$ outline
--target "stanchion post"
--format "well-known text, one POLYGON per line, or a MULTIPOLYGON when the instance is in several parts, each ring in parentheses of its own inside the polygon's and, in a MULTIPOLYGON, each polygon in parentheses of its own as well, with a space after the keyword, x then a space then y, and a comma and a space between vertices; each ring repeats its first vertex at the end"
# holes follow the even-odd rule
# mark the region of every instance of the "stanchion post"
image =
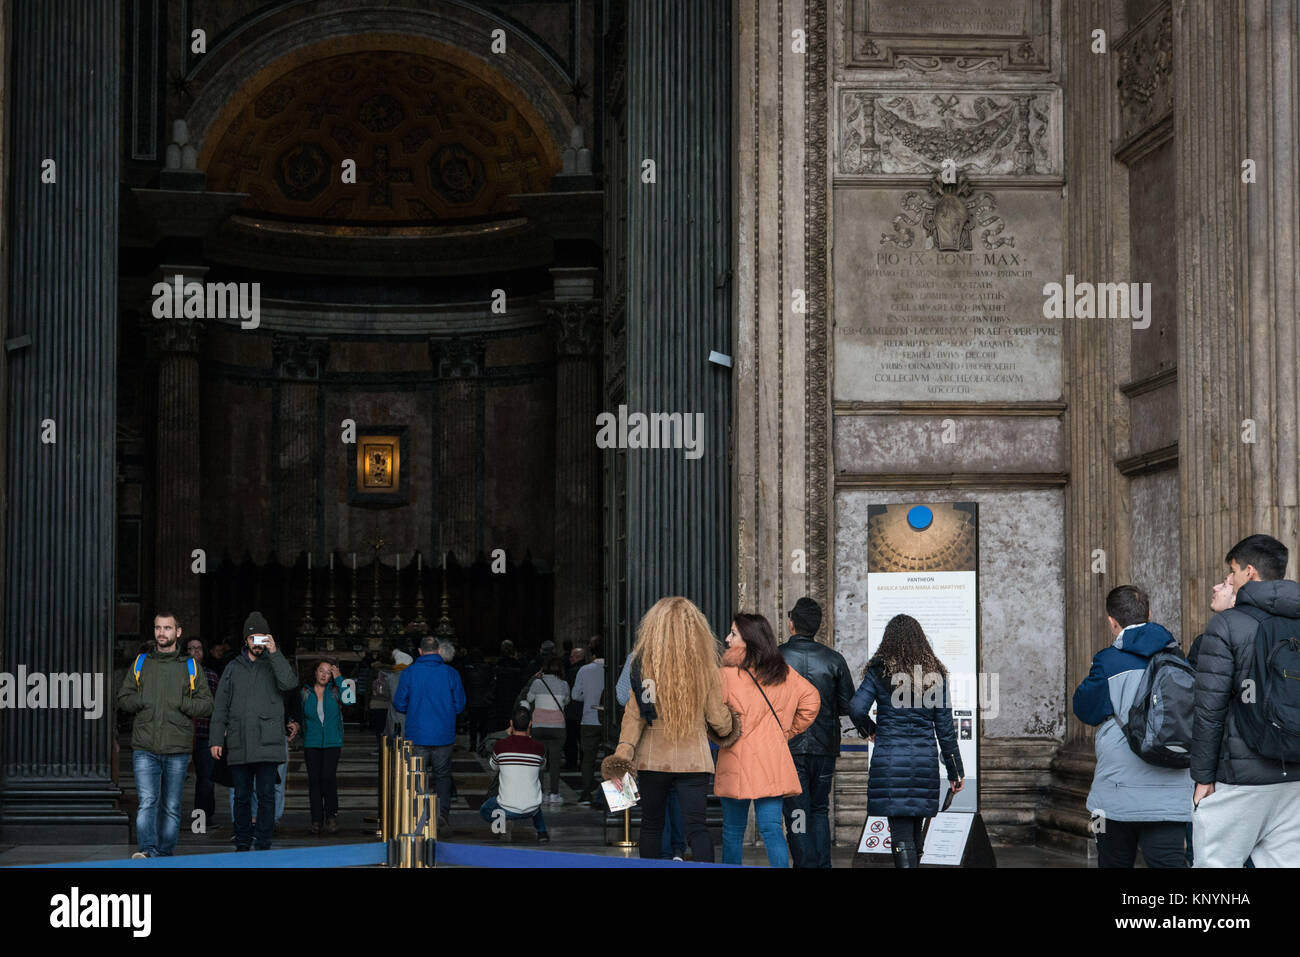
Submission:
POLYGON ((616 841, 612 842, 613 846, 625 848, 630 848, 636 846, 636 843, 631 840, 630 835, 630 808, 625 808, 623 826, 624 833, 622 841, 616 841))
POLYGON ((404 751, 404 789, 402 793, 402 833, 409 836, 413 832, 412 807, 412 795, 414 791, 414 765, 415 759, 410 741, 403 743, 404 751))
POLYGON ((389 839, 395 839, 401 832, 399 813, 400 802, 402 738, 399 733, 390 740, 389 765, 389 798, 388 803, 389 829, 389 839))
POLYGON ((385 736, 381 738, 379 795, 380 807, 380 837, 386 843, 392 835, 389 813, 391 799, 390 740, 385 736))
POLYGON ((385 812, 388 819, 389 865, 395 867, 403 867, 402 839, 401 794, 404 786, 403 765, 404 741, 399 733, 391 739, 384 739, 388 749, 388 774, 387 778, 388 790, 385 806, 385 812))
POLYGON ((411 809, 410 839, 412 843, 412 866, 418 869, 423 867, 423 835, 420 826, 420 814, 422 807, 422 797, 425 776, 422 767, 423 759, 417 756, 413 758, 414 769, 411 774, 411 788, 407 798, 411 809))
POLYGON ((427 790, 422 799, 425 813, 424 824, 422 831, 425 855, 424 866, 430 868, 436 867, 436 794, 427 790))

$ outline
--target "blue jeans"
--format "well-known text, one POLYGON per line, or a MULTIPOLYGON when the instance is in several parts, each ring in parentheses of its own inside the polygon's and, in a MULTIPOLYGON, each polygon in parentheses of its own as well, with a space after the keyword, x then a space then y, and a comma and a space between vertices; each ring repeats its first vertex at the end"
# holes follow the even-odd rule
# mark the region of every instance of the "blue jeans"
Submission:
POLYGON ((683 855, 686 847, 680 804, 675 788, 670 788, 667 798, 665 818, 661 849, 663 858, 668 859, 683 855))
POLYGON ((480 815, 490 824, 493 820, 494 814, 499 808, 507 820, 519 820, 530 819, 539 835, 547 833, 546 825, 540 806, 536 811, 520 813, 506 811, 500 808, 498 797, 494 795, 486 799, 480 808, 480 815))
POLYGON ((139 802, 136 822, 138 849, 150 857, 171 856, 178 841, 183 787, 190 759, 190 753, 161 755, 137 749, 133 753, 133 770, 139 802))
MULTIPOLYGON (((782 824, 782 797, 766 797, 753 799, 757 827, 763 839, 770 866, 774 868, 787 868, 789 864, 788 852, 782 824)), ((743 856, 743 841, 748 819, 750 800, 721 797, 723 817, 723 864, 741 865, 743 856)))
POLYGON ((830 849, 831 841, 828 812, 831 787, 836 763, 836 755, 793 755, 802 790, 801 796, 784 798, 783 806, 791 856, 795 868, 831 868, 830 849), (802 811, 802 823, 795 818, 795 811, 802 811))

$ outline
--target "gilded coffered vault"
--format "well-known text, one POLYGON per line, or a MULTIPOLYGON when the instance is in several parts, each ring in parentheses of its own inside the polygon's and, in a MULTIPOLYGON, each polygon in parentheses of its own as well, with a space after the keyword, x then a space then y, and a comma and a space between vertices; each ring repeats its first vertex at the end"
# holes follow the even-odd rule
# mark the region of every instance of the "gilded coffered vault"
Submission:
POLYGON ((426 54, 382 48, 376 40, 375 48, 329 56, 328 45, 314 58, 281 72, 271 69, 244 93, 241 104, 217 136, 210 137, 203 153, 211 183, 218 190, 248 193, 245 211, 272 217, 333 223, 429 224, 502 218, 516 211, 508 195, 542 190, 560 168, 556 147, 523 98, 485 68, 426 54), (355 162, 356 185, 344 182, 340 170, 347 159, 355 162))

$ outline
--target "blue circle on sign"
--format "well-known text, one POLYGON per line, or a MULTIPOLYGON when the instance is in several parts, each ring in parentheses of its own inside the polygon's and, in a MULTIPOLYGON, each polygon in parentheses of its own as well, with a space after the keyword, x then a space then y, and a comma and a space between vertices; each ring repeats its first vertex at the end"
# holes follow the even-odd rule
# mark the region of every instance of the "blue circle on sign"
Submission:
POLYGON ((917 531, 923 531, 931 526, 933 519, 933 513, 931 509, 925 506, 915 506, 908 511, 907 520, 910 527, 917 531))

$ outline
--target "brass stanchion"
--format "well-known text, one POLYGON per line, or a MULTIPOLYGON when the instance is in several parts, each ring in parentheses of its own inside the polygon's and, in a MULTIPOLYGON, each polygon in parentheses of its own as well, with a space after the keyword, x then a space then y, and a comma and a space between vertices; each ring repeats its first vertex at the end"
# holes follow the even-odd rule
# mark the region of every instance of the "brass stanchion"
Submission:
POLYGON ((623 840, 612 842, 612 846, 627 848, 636 847, 636 842, 631 841, 630 834, 630 808, 625 808, 624 813, 624 831, 623 840))
POLYGON ((414 767, 411 773, 411 788, 407 798, 410 809, 410 827, 408 832, 412 847, 411 855, 413 868, 423 868, 423 837, 420 816, 422 809, 422 798, 425 777, 422 758, 418 756, 412 758, 414 767))
POLYGON ((411 814, 412 810, 411 797, 413 782, 413 769, 414 757, 412 744, 408 741, 403 741, 403 788, 401 792, 402 810, 400 819, 402 835, 409 835, 412 830, 411 814))
POLYGON ((425 814, 422 832, 424 844, 425 861, 423 866, 431 868, 436 867, 436 828, 437 802, 436 793, 426 791, 423 797, 424 810, 425 814))
POLYGON ((384 738, 384 749, 381 753, 381 824, 387 847, 388 866, 403 868, 421 868, 434 866, 434 848, 436 840, 436 798, 429 788, 429 774, 422 755, 415 755, 413 743, 399 736, 390 741, 384 738))
POLYGON ((398 866, 404 868, 418 867, 423 853, 423 846, 417 847, 416 820, 416 800, 422 779, 422 758, 413 754, 413 744, 408 740, 401 742, 402 759, 400 763, 401 777, 401 786, 398 792, 399 807, 398 814, 398 866))
POLYGON ((385 843, 391 838, 391 824, 389 816, 391 797, 390 743, 387 737, 381 737, 379 798, 380 806, 380 827, 379 834, 385 843))
POLYGON ((399 734, 392 739, 384 738, 388 758, 387 778, 387 792, 384 808, 384 815, 388 821, 386 839, 388 866, 401 867, 401 843, 400 836, 403 832, 400 814, 401 796, 404 785, 403 764, 404 741, 399 734))
POLYGON ((389 740, 389 771, 390 777, 389 800, 390 837, 395 835, 398 827, 396 816, 397 803, 396 798, 396 790, 399 785, 399 779, 401 752, 401 739, 399 735, 389 740))

